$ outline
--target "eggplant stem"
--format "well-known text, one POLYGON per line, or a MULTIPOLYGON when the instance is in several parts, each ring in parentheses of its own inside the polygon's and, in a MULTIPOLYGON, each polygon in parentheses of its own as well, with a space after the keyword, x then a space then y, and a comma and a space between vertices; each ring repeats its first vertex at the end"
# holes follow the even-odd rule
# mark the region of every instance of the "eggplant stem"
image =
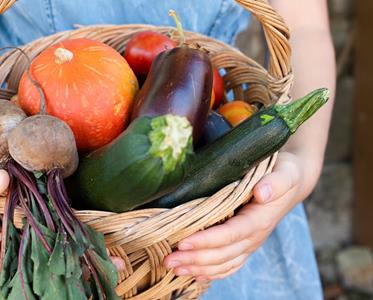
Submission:
POLYGON ((171 9, 169 11, 169 16, 170 16, 174 19, 176 26, 178 32, 180 37, 180 46, 186 43, 184 42, 186 41, 184 32, 182 24, 179 17, 178 16, 175 10, 171 9))
POLYGON ((29 79, 33 85, 34 85, 38 92, 40 96, 40 103, 39 114, 41 115, 45 115, 47 114, 46 109, 46 101, 44 92, 41 86, 36 80, 32 78, 30 71, 30 67, 32 62, 30 58, 26 52, 22 49, 18 47, 6 46, 8 47, 2 47, 1 46, 0 51, 5 50, 15 50, 19 51, 23 54, 27 61, 27 66, 26 73, 29 79))

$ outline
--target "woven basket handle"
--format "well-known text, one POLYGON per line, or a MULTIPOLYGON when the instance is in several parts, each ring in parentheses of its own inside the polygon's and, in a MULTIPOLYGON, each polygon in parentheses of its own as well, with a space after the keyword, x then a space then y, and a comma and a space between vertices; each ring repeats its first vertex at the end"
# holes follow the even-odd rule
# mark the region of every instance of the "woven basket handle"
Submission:
POLYGON ((276 79, 279 80, 288 76, 291 72, 290 60, 291 50, 289 41, 290 35, 289 30, 283 19, 272 7, 268 2, 268 0, 236 0, 236 2, 249 11, 257 18, 262 25, 267 43, 270 56, 268 73, 276 79))
POLYGON ((16 0, 0 0, 0 14, 2 14, 16 2, 16 0))

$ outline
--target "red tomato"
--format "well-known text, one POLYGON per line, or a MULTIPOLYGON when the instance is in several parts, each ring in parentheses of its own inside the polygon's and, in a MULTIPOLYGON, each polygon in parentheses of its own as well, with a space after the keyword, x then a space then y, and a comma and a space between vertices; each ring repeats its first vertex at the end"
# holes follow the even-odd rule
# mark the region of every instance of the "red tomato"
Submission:
POLYGON ((167 49, 171 49, 176 47, 176 43, 167 36, 157 32, 153 31, 144 31, 137 34, 131 38, 126 47, 124 56, 130 66, 137 76, 141 77, 147 75, 150 69, 152 63, 155 57, 160 53, 167 49))
POLYGON ((255 111, 255 109, 249 104, 243 101, 237 100, 227 103, 220 107, 218 111, 232 126, 236 126, 251 116, 255 111))
POLYGON ((213 89, 212 92, 210 102, 210 109, 212 109, 215 103, 215 93, 213 89))
POLYGON ((220 106, 224 93, 224 82, 222 77, 221 77, 217 68, 214 68, 213 75, 213 89, 215 93, 215 99, 214 108, 218 108, 220 106))

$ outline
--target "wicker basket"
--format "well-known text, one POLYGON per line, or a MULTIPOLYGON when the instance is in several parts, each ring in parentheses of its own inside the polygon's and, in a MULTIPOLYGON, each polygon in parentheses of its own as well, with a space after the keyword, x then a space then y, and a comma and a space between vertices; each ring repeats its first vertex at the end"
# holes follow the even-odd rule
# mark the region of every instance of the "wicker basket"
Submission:
MULTIPOLYGON (((123 257, 127 269, 120 275, 117 292, 123 299, 197 299, 208 286, 208 283, 201 283, 188 276, 177 277, 171 270, 166 270, 162 264, 164 257, 171 253, 179 241, 195 232, 224 220, 234 214, 235 209, 248 202, 252 195, 252 188, 266 173, 270 172, 276 159, 276 154, 252 169, 241 181, 232 183, 210 197, 195 200, 173 209, 148 209, 118 214, 98 211, 76 211, 76 215, 82 220, 105 235, 105 239, 112 255, 123 257)), ((227 90, 233 90, 236 99, 244 99, 249 102, 260 102, 267 106, 276 101, 288 101, 291 85, 293 80, 290 65, 289 31, 283 20, 270 6, 267 0, 238 0, 236 1, 254 14, 262 24, 270 55, 268 71, 254 61, 235 49, 223 43, 199 34, 187 32, 186 36, 189 43, 197 42, 209 51, 214 65, 227 71, 224 79, 227 90)), ((67 38, 84 37, 99 40, 123 52, 127 42, 134 34, 145 29, 150 29, 165 33, 171 28, 143 25, 125 25, 121 26, 100 26, 84 27, 76 30, 58 33, 35 41, 23 47, 31 58, 50 45, 67 38)), ((10 99, 17 91, 19 80, 27 64, 18 51, 11 51, 0 57, 0 86, 5 82, 7 90, 0 90, 0 98, 10 99)), ((21 226, 21 211, 16 211, 17 223, 21 226)), ((3 207, 4 197, 0 203, 0 211, 3 207)))
POLYGON ((11 7, 17 0, 0 0, 0 14, 4 13, 7 9, 11 7))

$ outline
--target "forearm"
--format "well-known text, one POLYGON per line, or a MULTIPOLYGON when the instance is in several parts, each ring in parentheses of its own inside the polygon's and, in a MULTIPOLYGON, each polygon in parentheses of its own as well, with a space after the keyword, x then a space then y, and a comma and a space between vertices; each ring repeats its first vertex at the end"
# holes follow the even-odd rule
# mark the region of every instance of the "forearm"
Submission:
POLYGON ((304 178, 302 186, 296 196, 297 200, 303 200, 313 189, 317 181, 321 171, 328 134, 335 93, 335 60, 334 51, 330 34, 325 0, 316 0, 308 2, 310 0, 299 0, 298 8, 290 7, 288 1, 278 0, 274 0, 273 5, 285 19, 289 25, 291 34, 292 58, 292 64, 295 80, 292 94, 294 98, 300 97, 317 88, 326 87, 330 89, 330 99, 328 103, 299 129, 297 133, 292 137, 283 149, 295 154, 302 160, 303 169, 305 170, 301 176, 304 178), (302 18, 298 15, 308 16, 302 18))
POLYGON ((292 63, 295 77, 295 81, 293 91, 293 97, 298 98, 316 88, 325 87, 329 88, 330 92, 330 100, 313 118, 309 119, 289 141, 285 149, 301 157, 307 170, 313 170, 313 172, 305 172, 304 186, 300 191, 299 199, 304 199, 311 191, 314 187, 320 174, 323 162, 325 149, 327 141, 335 94, 335 65, 334 52, 329 32, 324 30, 301 30, 298 32, 294 31, 292 34, 292 44, 293 54, 292 63))

